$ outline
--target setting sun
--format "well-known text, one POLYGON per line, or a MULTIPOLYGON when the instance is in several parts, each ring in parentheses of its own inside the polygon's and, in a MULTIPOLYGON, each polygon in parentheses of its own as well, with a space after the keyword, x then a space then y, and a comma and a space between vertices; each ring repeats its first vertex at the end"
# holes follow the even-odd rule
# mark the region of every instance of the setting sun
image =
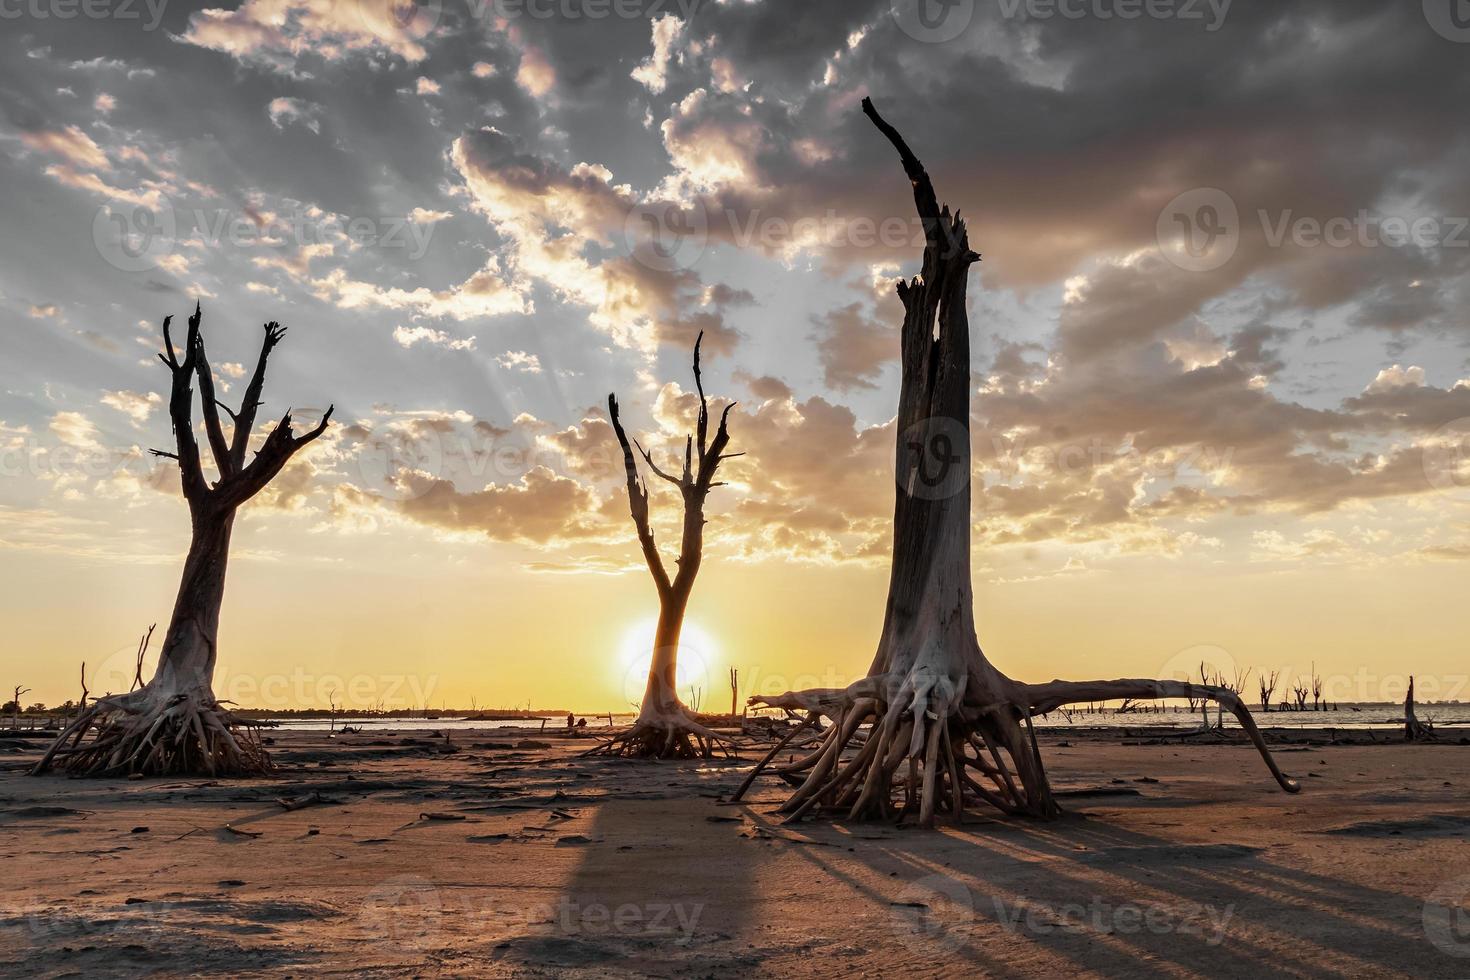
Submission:
MULTIPOLYGON (((696 622, 686 619, 683 625, 677 660, 676 677, 678 692, 693 705, 692 688, 707 699, 716 688, 729 685, 713 672, 720 649, 709 633, 696 622)), ((657 618, 652 616, 632 624, 625 632, 617 659, 618 673, 618 690, 624 704, 637 705, 642 699, 652 657, 657 618)))

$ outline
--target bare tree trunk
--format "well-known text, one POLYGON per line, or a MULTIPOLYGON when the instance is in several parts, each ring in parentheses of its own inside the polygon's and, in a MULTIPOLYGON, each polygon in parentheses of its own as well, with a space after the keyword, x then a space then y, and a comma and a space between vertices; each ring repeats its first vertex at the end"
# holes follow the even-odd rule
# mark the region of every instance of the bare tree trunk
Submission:
POLYGON ((726 404, 712 439, 709 430, 710 415, 702 383, 700 360, 701 333, 694 350, 694 373, 700 401, 695 434, 687 437, 682 470, 677 477, 659 468, 648 451, 627 436, 620 419, 617 398, 609 394, 609 415, 623 454, 630 511, 644 557, 659 596, 660 609, 649 673, 639 714, 633 726, 590 753, 647 757, 674 757, 709 756, 722 737, 697 722, 677 694, 677 655, 685 613, 703 557, 704 503, 710 490, 723 484, 713 480, 722 461, 744 454, 723 452, 729 443, 727 420, 734 403, 726 404), (640 476, 634 452, 635 445, 652 473, 678 489, 684 506, 677 575, 669 577, 651 529, 647 490, 640 476))
POLYGON ((990 663, 979 646, 973 615, 970 556, 971 479, 970 426, 970 353, 966 301, 968 270, 980 257, 969 248, 965 223, 939 204, 927 173, 896 130, 864 98, 863 111, 897 150, 911 184, 926 238, 921 275, 896 287, 905 312, 901 336, 902 377, 898 411, 893 557, 884 623, 868 676, 845 689, 796 692, 750 702, 816 711, 834 720, 817 750, 784 771, 808 775, 782 809, 795 821, 815 809, 856 818, 917 814, 921 824, 930 825, 941 808, 958 818, 969 801, 984 802, 1007 813, 1049 818, 1059 814, 1036 744, 1031 718, 1073 703, 1124 698, 1196 698, 1216 701, 1233 711, 1282 786, 1293 792, 1298 786, 1279 773, 1241 699, 1223 687, 1154 680, 1126 680, 1028 685, 1011 680, 990 663), (865 724, 872 730, 851 759, 842 755, 855 732, 865 724))
POLYGON ((200 328, 203 313, 196 304, 182 354, 174 348, 168 317, 163 322, 164 350, 159 356, 172 375, 169 409, 177 451, 154 450, 154 455, 175 460, 180 469, 182 491, 190 509, 192 533, 174 609, 153 678, 130 692, 98 698, 56 740, 32 773, 43 774, 55 763, 77 775, 251 774, 270 770, 270 761, 252 727, 239 723, 217 700, 211 687, 218 654, 217 640, 234 521, 238 508, 262 491, 298 451, 325 432, 332 413, 330 407, 317 427, 300 437, 293 436, 289 411, 246 463, 270 353, 286 333, 277 323, 266 323, 264 345, 238 414, 218 402, 200 328), (198 385, 204 428, 218 474, 213 485, 206 480, 192 417, 195 381, 198 385), (234 421, 233 439, 226 440, 219 413, 222 407, 234 421))
POLYGON ((1411 674, 1409 679, 1404 708, 1405 718, 1405 729, 1404 737, 1407 742, 1432 740, 1436 737, 1431 726, 1418 720, 1415 712, 1414 680, 1411 674))

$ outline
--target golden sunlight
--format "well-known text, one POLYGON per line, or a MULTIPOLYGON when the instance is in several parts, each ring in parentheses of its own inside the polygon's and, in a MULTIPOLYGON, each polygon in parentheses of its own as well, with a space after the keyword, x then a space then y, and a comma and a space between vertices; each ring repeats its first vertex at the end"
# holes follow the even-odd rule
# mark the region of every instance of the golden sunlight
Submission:
MULTIPOLYGON (((679 695, 693 708, 696 692, 701 699, 710 697, 717 687, 728 692, 728 681, 721 679, 717 686, 713 670, 718 654, 718 646, 709 633, 693 620, 686 619, 683 624, 677 660, 676 681, 679 695)), ((625 703, 636 706, 642 699, 651 662, 658 617, 651 616, 634 623, 625 631, 617 660, 620 689, 625 703)))

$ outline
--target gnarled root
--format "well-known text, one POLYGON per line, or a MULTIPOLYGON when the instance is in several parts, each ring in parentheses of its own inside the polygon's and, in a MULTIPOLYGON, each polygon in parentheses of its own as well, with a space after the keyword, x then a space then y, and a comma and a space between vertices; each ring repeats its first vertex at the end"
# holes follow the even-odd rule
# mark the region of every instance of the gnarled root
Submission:
POLYGON ((729 739, 701 725, 681 707, 673 712, 641 716, 630 728, 582 755, 587 756, 604 756, 667 759, 712 758, 717 747, 729 757, 729 739))
POLYGON ((30 774, 42 775, 54 767, 76 776, 262 775, 273 768, 254 726, 240 722, 211 695, 195 692, 160 698, 146 687, 128 695, 99 699, 62 732, 30 774))
MULTIPOLYGON (((832 724, 808 757, 774 771, 786 777, 805 771, 805 778, 780 810, 793 822, 814 814, 860 819, 905 819, 913 815, 921 825, 931 826, 940 812, 960 821, 967 806, 982 803, 1009 815, 1051 820, 1061 813, 1048 782, 1031 719, 1066 704, 1123 698, 1195 697, 1216 701, 1232 711, 1282 789, 1296 793, 1300 786, 1280 772, 1243 701, 1228 689, 1170 681, 1130 680, 1026 685, 999 678, 1000 697, 965 697, 966 682, 956 685, 941 678, 910 675, 899 684, 891 700, 884 699, 885 677, 867 678, 843 692, 823 691, 796 692, 773 699, 752 698, 751 703, 807 708, 811 724, 819 713, 832 718, 832 724), (859 730, 867 726, 867 737, 857 745, 859 730)), ((782 747, 778 746, 752 772, 740 794, 782 747)))

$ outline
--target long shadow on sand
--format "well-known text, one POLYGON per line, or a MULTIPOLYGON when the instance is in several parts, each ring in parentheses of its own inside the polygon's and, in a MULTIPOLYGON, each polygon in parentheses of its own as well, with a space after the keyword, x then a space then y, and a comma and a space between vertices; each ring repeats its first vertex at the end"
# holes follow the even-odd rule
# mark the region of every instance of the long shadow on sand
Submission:
POLYGON ((740 823, 739 813, 718 810, 712 803, 742 771, 740 762, 650 762, 627 759, 580 759, 570 763, 619 786, 598 804, 590 826, 559 840, 557 846, 576 848, 578 859, 545 920, 498 947, 495 958, 525 967, 570 970, 616 966, 635 975, 658 975, 676 970, 672 954, 677 951, 678 971, 742 975, 761 960, 744 942, 756 912, 755 878, 761 872, 757 864, 746 864, 738 875, 712 881, 710 855, 730 846, 731 822, 740 823), (678 835, 668 834, 671 810, 678 814, 678 835))
POLYGON ((1456 964, 1428 942, 1422 924, 1423 901, 1346 880, 1280 866, 1262 849, 1234 844, 1180 844, 1121 827, 1103 818, 1072 814, 1053 824, 989 820, 940 830, 944 841, 920 840, 921 831, 812 823, 780 829, 818 843, 843 843, 862 833, 864 845, 838 855, 828 846, 797 846, 795 851, 817 876, 842 885, 832 895, 855 894, 890 911, 890 942, 906 959, 960 965, 998 977, 1025 977, 1070 970, 1132 976, 1177 976, 1180 968, 1213 976, 1289 975, 1326 978, 1372 975, 1452 976, 1456 964))

